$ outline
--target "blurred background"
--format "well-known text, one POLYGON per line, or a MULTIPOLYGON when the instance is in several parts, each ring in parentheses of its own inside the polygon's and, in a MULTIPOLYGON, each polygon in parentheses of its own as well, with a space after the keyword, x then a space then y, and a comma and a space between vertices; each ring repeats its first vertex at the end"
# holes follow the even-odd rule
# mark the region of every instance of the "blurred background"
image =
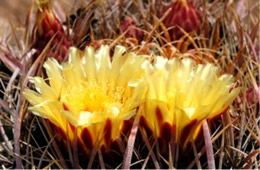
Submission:
POLYGON ((32 0, 0 0, 0 19, 3 20, 7 20, 8 22, 8 18, 13 19, 17 18, 18 17, 20 19, 24 19, 26 12, 30 7, 32 0))
POLYGON ((28 10, 30 7, 32 0, 0 0, 0 35, 5 31, 9 31, 8 27, 10 23, 9 22, 10 20, 12 24, 19 23, 24 23, 25 18, 28 10))

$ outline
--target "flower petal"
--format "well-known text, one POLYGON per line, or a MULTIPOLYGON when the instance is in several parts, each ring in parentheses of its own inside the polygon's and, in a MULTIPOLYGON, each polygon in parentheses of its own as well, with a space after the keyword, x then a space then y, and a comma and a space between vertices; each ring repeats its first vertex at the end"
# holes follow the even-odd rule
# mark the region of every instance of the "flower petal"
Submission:
POLYGON ((48 58, 48 59, 44 64, 43 66, 46 70, 47 75, 49 79, 50 85, 55 91, 56 92, 56 96, 60 96, 60 92, 62 87, 63 81, 63 79, 61 73, 61 69, 62 69, 61 67, 56 60, 52 58, 48 58))

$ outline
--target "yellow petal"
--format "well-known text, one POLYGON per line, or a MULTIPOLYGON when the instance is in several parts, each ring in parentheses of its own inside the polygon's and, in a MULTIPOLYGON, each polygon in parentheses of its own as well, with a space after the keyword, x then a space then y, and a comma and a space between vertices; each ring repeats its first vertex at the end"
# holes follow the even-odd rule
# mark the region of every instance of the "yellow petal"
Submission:
POLYGON ((113 59, 111 67, 111 72, 110 77, 111 85, 114 86, 116 79, 117 79, 120 72, 121 66, 122 66, 124 61, 126 57, 121 55, 123 55, 123 53, 127 50, 122 46, 116 46, 115 51, 113 57, 113 59))
POLYGON ((74 78, 73 78, 75 82, 79 82, 83 80, 84 80, 84 76, 83 72, 82 63, 80 55, 80 51, 76 48, 75 47, 71 47, 69 50, 69 62, 72 67, 71 69, 74 78))
POLYGON ((64 84, 63 79, 61 73, 61 69, 62 69, 61 67, 56 60, 52 58, 48 58, 48 60, 43 64, 45 65, 43 65, 46 70, 46 71, 50 85, 55 91, 56 92, 56 96, 60 96, 60 92, 62 87, 63 82, 64 84))
POLYGON ((95 82, 96 78, 96 69, 95 56, 95 52, 93 47, 86 47, 85 52, 84 50, 83 62, 82 60, 85 73, 86 76, 88 81, 95 82))
POLYGON ((30 78, 30 82, 32 82, 35 86, 36 90, 41 94, 43 98, 48 98, 50 100, 57 100, 58 96, 56 96, 56 94, 55 90, 48 85, 46 83, 43 79, 44 78, 38 77, 32 77, 34 78, 30 78))
POLYGON ((96 65, 98 69, 97 76, 99 82, 103 84, 101 85, 106 85, 108 80, 111 67, 110 57, 109 52, 109 47, 107 46, 101 46, 101 47, 95 55, 96 59, 96 65))

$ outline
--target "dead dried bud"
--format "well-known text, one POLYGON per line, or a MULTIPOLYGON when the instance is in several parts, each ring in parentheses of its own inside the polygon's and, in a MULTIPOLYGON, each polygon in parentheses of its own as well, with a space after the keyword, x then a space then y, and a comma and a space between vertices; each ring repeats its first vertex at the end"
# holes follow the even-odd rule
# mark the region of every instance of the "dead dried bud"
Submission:
POLYGON ((246 96, 246 97, 248 104, 251 104, 256 103, 260 104, 260 99, 259 101, 260 97, 260 84, 257 84, 259 85, 254 88, 252 87, 247 89, 246 96))
POLYGON ((120 26, 120 30, 122 33, 126 32, 125 37, 130 38, 134 38, 138 40, 139 42, 142 41, 143 37, 143 33, 141 29, 137 26, 134 20, 130 17, 126 17, 123 22, 120 26))
POLYGON ((172 3, 166 7, 163 11, 164 12, 170 9, 171 7, 171 10, 164 20, 163 22, 168 29, 172 39, 174 40, 178 39, 184 35, 183 31, 181 29, 188 33, 193 32, 198 32, 199 27, 201 24, 201 17, 199 13, 192 4, 187 0, 177 0, 176 2, 172 3))
POLYGON ((49 0, 39 0, 37 1, 38 5, 38 9, 36 18, 36 22, 35 26, 36 34, 34 45, 33 47, 37 49, 40 54, 42 51, 46 46, 49 41, 53 38, 52 43, 51 41, 50 51, 48 56, 56 58, 59 62, 63 61, 68 52, 68 48, 72 45, 72 41, 70 39, 65 33, 61 23, 57 17, 55 15, 52 10, 51 5, 49 0))

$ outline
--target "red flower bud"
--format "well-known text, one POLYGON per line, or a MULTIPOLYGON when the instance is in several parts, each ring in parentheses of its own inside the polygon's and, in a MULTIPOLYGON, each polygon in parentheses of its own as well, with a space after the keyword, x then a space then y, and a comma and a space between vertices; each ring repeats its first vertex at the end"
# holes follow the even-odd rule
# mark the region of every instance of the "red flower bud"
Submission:
POLYGON ((139 29, 135 22, 131 17, 126 17, 123 22, 120 26, 120 30, 122 33, 126 32, 125 37, 130 38, 134 38, 138 40, 140 42, 143 38, 143 33, 140 28, 139 29))
POLYGON ((68 36, 66 35, 61 23, 55 15, 52 10, 49 0, 39 0, 38 3, 38 9, 36 18, 36 22, 35 26, 36 32, 35 42, 33 47, 37 50, 38 50, 38 54, 42 52, 42 51, 53 37, 54 36, 55 36, 51 43, 50 50, 48 56, 56 58, 59 62, 63 61, 65 58, 67 54, 68 49, 72 44, 72 42, 68 36))
POLYGON ((198 29, 201 23, 201 17, 199 13, 194 7, 188 0, 177 0, 176 2, 172 3, 163 10, 163 13, 171 8, 171 10, 164 20, 163 22, 168 29, 169 27, 169 33, 173 40, 178 39, 184 35, 183 31, 180 29, 182 29, 188 33, 193 32, 193 31, 198 32, 198 29))

